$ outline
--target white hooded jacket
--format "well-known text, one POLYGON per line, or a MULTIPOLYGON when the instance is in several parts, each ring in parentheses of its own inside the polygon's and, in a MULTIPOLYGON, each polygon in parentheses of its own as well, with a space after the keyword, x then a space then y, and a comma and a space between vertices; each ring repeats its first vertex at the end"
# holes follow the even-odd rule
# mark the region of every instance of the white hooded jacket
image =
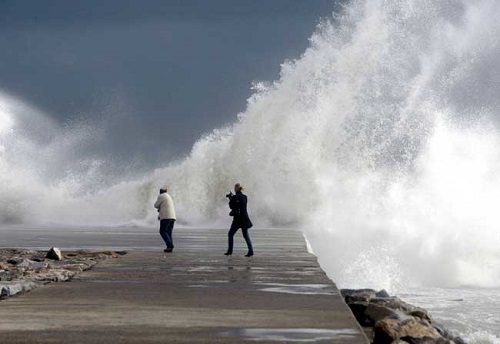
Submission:
POLYGON ((159 195, 158 196, 157 200, 154 205, 155 208, 159 209, 159 216, 160 220, 167 219, 174 219, 175 221, 176 217, 175 210, 173 201, 170 195, 166 192, 159 195))

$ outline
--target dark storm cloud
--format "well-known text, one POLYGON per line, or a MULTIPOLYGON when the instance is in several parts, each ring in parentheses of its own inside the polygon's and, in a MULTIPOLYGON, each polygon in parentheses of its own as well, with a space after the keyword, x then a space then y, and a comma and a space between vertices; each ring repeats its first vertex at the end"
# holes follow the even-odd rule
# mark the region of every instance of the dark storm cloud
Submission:
POLYGON ((49 0, 43 1, 2 0, 0 4, 0 89, 19 97, 40 108, 64 125, 85 121, 100 126, 106 135, 88 147, 88 154, 112 155, 125 160, 133 158, 153 166, 163 165, 165 161, 186 154, 196 139, 205 132, 235 120, 237 112, 244 111, 252 80, 273 80, 278 77, 280 64, 287 58, 297 58, 308 45, 308 40, 320 18, 329 16, 335 7, 332 0, 256 0, 248 1, 218 0, 212 1, 176 0, 124 1, 120 0, 88 1, 49 0))
POLYGON ((37 25, 43 22, 51 25, 84 23, 88 24, 103 23, 108 24, 141 22, 151 20, 188 21, 229 21, 252 18, 263 19, 278 19, 282 17, 294 17, 302 20, 311 18, 316 19, 322 15, 328 15, 333 6, 333 1, 273 0, 256 0, 246 1, 224 0, 157 0, 137 1, 115 0, 88 0, 84 1, 64 0, 25 1, 21 0, 3 0, 0 16, 0 25, 4 26, 12 24, 37 25))

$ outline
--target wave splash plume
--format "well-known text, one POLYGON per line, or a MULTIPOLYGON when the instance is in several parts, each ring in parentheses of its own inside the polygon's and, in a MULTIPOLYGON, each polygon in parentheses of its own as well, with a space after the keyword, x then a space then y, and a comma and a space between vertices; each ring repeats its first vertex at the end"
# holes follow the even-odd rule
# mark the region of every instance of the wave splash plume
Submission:
POLYGON ((384 288, 394 291, 407 285, 500 287, 500 213, 495 209, 500 191, 499 79, 500 75, 500 4, 494 1, 419 1, 354 1, 320 24, 310 40, 310 46, 299 59, 283 63, 280 79, 271 83, 256 83, 246 110, 233 125, 215 130, 196 142, 187 158, 132 180, 117 182, 102 174, 101 161, 90 159, 80 161, 76 152, 100 134, 90 124, 62 129, 36 111, 5 95, 0 97, 0 183, 3 195, 0 204, 0 221, 22 223, 109 224, 149 225, 155 223, 156 215, 151 206, 160 185, 168 183, 184 222, 190 225, 227 225, 227 207, 224 195, 235 181, 246 183, 253 217, 257 226, 294 226, 305 231, 322 265, 334 280, 342 286, 384 288))

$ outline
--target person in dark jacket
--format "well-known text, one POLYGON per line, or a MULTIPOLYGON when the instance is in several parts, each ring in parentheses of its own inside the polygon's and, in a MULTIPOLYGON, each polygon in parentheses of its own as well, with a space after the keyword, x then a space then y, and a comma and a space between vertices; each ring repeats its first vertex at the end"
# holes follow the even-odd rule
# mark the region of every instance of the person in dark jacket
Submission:
POLYGON ((238 229, 241 228, 245 240, 248 248, 248 251, 245 257, 250 257, 254 255, 251 239, 250 238, 248 229, 252 227, 253 225, 249 217, 247 209, 247 196, 242 193, 244 189, 243 185, 237 183, 234 187, 235 195, 229 196, 229 206, 231 210, 230 216, 233 216, 233 220, 230 229, 228 233, 228 249, 225 255, 228 256, 232 254, 233 250, 233 238, 238 229))

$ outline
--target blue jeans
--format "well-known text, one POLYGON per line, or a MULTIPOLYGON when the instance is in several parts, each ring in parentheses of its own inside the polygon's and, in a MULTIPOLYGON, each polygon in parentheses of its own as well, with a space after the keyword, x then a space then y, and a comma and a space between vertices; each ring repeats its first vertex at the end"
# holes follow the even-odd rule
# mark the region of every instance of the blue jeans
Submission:
POLYGON ((165 242, 167 247, 172 249, 174 248, 172 235, 175 219, 163 219, 161 220, 160 221, 160 228, 159 232, 161 236, 165 242))
MULTIPOLYGON (((228 233, 228 248, 227 253, 232 254, 233 250, 234 235, 237 231, 240 227, 241 228, 239 223, 235 221, 233 221, 233 222, 228 233)), ((253 254, 253 249, 251 240, 249 234, 248 228, 242 228, 242 233, 247 245, 248 249, 248 254, 253 254)))

